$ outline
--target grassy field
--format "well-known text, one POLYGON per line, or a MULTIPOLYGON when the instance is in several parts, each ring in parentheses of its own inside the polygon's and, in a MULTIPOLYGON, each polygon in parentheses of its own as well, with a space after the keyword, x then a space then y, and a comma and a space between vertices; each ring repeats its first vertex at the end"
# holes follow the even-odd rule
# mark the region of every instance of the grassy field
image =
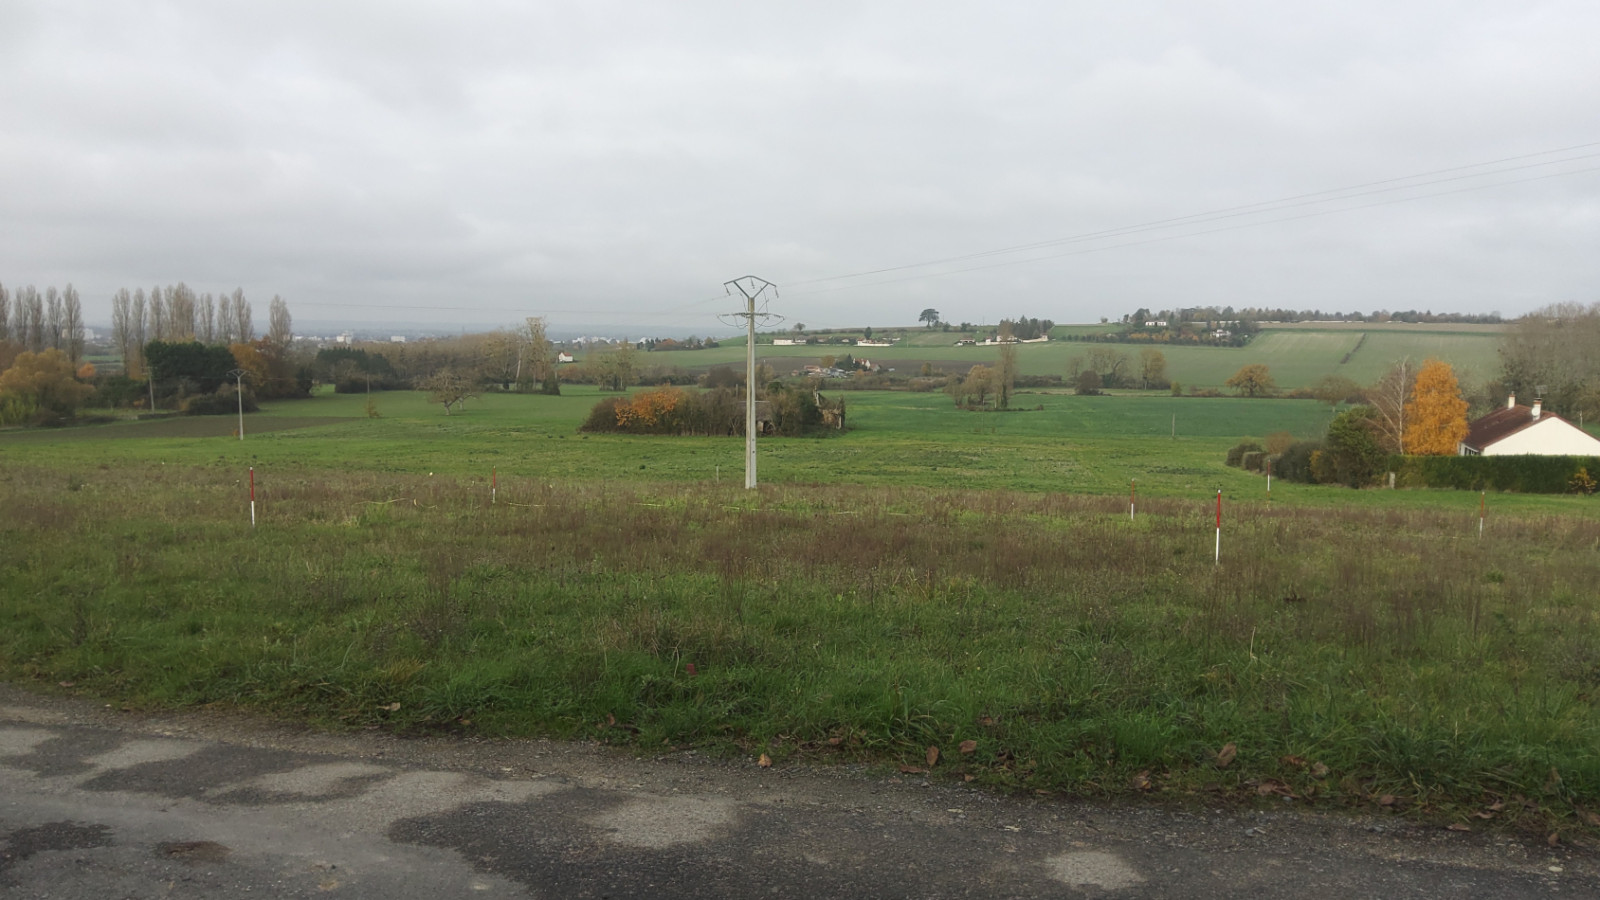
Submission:
MULTIPOLYGON (((1340 323, 1299 323, 1267 327, 1245 348, 1178 346, 1158 346, 1167 359, 1168 376, 1186 386, 1222 389, 1225 381, 1246 364, 1266 364, 1282 390, 1308 386, 1325 375, 1342 375, 1364 385, 1375 381, 1393 362, 1407 356, 1418 362, 1432 356, 1452 363, 1464 383, 1475 386, 1496 376, 1499 366, 1497 351, 1501 326, 1340 323)), ((926 361, 951 373, 996 360, 996 347, 955 347, 955 334, 910 329, 904 342, 888 348, 857 348, 831 345, 797 348, 760 345, 757 355, 783 373, 824 357, 850 353, 913 374, 926 361)), ((1020 371, 1028 375, 1065 374, 1073 357, 1086 357, 1094 345, 1062 339, 1067 334, 1100 333, 1111 326, 1058 326, 1050 343, 1021 345, 1018 349, 1020 371)), ((695 371, 721 364, 742 366, 744 358, 743 341, 707 351, 679 351, 641 356, 641 365, 678 366, 695 371)), ((1112 346, 1136 361, 1143 345, 1121 344, 1112 346)))
POLYGON ((741 440, 576 434, 597 393, 571 390, 562 397, 488 395, 453 417, 413 393, 375 395, 382 418, 366 418, 363 396, 322 396, 246 416, 246 441, 232 438, 233 419, 175 419, 0 435, 0 590, 10 625, 0 636, 0 676, 153 706, 237 706, 339 726, 592 737, 639 746, 879 761, 925 768, 928 746, 943 748, 933 774, 1081 796, 1157 793, 1372 807, 1477 823, 1474 813, 1567 830, 1600 809, 1600 556, 1600 504, 1581 497, 1494 496, 1480 539, 1477 495, 1434 491, 1358 491, 1277 483, 1269 506, 1263 479, 1220 465, 1225 449, 1244 435, 1319 433, 1330 411, 1316 402, 1021 393, 1017 413, 964 413, 939 394, 848 393, 851 432, 823 438, 764 441, 761 490, 742 491, 741 440), (1226 501, 1221 565, 1213 563, 1216 490, 1226 501), (245 467, 256 467, 259 527, 249 527, 245 467), (1127 484, 1136 477, 1141 504, 1130 520, 1127 484), (489 469, 498 469, 498 503, 489 505, 489 469))

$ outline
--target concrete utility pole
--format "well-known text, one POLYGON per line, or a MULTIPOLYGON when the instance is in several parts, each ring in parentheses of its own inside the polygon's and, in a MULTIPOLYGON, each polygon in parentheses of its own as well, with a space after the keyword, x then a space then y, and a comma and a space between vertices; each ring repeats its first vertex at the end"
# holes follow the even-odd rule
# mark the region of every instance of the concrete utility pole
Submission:
POLYGON ((238 435, 240 441, 244 440, 244 424, 242 402, 242 376, 248 372, 241 368, 237 368, 228 372, 228 375, 236 378, 236 394, 238 402, 238 435))
POLYGON ((780 321, 783 317, 766 311, 764 299, 761 310, 757 311, 757 301, 770 289, 773 298, 778 297, 776 285, 761 278, 747 275, 724 283, 726 293, 732 295, 735 287, 746 300, 746 309, 742 312, 728 314, 720 318, 731 323, 742 318, 747 326, 746 433, 745 467, 746 471, 745 487, 752 490, 757 484, 755 393, 755 325, 759 317, 764 325, 780 321))

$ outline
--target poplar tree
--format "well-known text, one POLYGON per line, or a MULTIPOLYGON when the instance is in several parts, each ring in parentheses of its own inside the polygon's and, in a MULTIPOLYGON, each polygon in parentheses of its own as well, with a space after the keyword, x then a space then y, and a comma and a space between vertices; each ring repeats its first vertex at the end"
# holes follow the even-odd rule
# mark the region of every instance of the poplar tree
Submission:
POLYGON ((1435 359, 1428 359, 1417 373, 1410 400, 1406 405, 1407 426, 1402 440, 1405 453, 1416 455, 1452 455, 1457 453, 1459 443, 1468 433, 1466 413, 1469 405, 1461 396, 1458 383, 1449 364, 1435 359))

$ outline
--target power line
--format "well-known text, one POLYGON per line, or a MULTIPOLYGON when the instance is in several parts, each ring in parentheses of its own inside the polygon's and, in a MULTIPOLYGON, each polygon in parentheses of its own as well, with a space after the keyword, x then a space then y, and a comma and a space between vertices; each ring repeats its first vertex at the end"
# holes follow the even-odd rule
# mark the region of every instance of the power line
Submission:
POLYGON ((1420 182, 1416 179, 1461 172, 1562 153, 1600 147, 1600 141, 1466 165, 1446 168, 1315 192, 1300 194, 1274 200, 1257 202, 1036 242, 963 254, 939 259, 790 282, 794 287, 948 264, 992 256, 1024 252, 1057 245, 1144 232, 1188 223, 1193 224, 1378 194, 1414 189, 1430 185, 1594 158, 1600 153, 1589 153, 1557 160, 1550 160, 1420 182))
POLYGON ((1567 172, 1554 173, 1487 185, 1480 185, 1335 209, 1309 213, 1255 222, 1250 222, 1108 245, 949 270, 857 284, 846 285, 795 292, 801 296, 855 289, 999 268, 1129 247, 1146 245, 1218 233, 1325 216, 1515 184, 1525 183, 1591 172, 1600 171, 1600 165, 1567 172))

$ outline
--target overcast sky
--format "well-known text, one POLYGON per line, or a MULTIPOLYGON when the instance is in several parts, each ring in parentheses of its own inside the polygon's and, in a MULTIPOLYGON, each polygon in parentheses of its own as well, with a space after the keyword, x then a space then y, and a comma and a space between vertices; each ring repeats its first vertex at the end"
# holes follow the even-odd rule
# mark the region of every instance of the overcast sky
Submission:
POLYGON ((78 286, 89 322, 107 322, 113 290, 184 281, 200 292, 243 288, 260 311, 279 293, 300 322, 496 324, 544 313, 556 327, 596 323, 632 335, 718 332, 724 281, 752 273, 779 285, 771 310, 809 326, 911 324, 930 305, 952 321, 990 322, 1021 314, 1079 323, 1134 310, 1199 304, 1519 313, 1553 302, 1600 300, 1600 3, 1556 2, 1043 2, 461 2, 0 0, 0 283, 78 286))

